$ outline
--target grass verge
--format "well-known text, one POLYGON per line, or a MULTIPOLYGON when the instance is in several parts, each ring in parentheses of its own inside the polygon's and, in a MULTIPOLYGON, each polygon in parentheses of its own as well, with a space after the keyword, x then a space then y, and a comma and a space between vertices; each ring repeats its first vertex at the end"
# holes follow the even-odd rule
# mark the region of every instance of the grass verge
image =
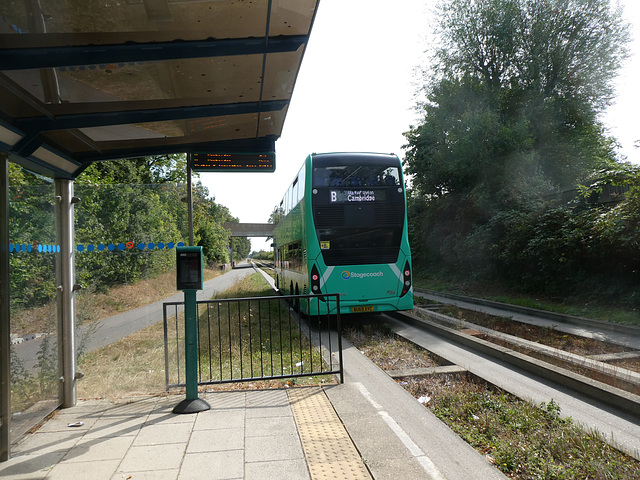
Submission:
POLYGON ((548 298, 541 294, 533 296, 521 293, 515 293, 494 283, 475 283, 449 276, 435 275, 429 275, 419 272, 414 277, 414 283, 416 287, 437 291, 454 293, 516 305, 569 315, 585 317, 618 324, 640 326, 640 311, 636 305, 620 305, 604 303, 601 298, 560 298, 556 297, 548 298), (447 280, 443 280, 446 276, 447 280))

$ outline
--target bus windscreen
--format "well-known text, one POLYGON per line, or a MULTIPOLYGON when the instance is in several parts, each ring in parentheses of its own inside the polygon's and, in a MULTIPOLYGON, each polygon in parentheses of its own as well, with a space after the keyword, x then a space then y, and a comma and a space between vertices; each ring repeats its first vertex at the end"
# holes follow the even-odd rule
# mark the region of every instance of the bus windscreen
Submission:
POLYGON ((338 166, 315 167, 313 173, 313 187, 372 187, 400 185, 400 176, 398 167, 394 166, 366 165, 342 165, 338 166))
POLYGON ((313 177, 312 207, 316 233, 326 265, 342 265, 392 263, 397 261, 405 217, 404 191, 401 185, 401 177, 399 166, 384 164, 332 164, 314 166, 313 177))

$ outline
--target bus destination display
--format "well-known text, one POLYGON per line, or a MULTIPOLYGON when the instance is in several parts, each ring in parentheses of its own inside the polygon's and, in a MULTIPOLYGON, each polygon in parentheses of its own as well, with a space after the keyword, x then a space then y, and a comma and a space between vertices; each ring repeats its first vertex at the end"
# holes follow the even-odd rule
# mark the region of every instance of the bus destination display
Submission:
POLYGON ((386 201, 386 191, 382 190, 330 190, 330 203, 371 202, 386 201))
POLYGON ((195 152, 191 154, 192 170, 198 172, 275 172, 275 153, 223 153, 195 152))

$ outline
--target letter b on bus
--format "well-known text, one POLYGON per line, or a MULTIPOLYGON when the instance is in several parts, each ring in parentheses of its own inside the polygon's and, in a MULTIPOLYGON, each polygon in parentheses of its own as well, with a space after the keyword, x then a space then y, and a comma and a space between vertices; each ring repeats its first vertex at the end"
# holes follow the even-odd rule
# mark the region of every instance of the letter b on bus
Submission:
POLYGON ((332 191, 330 192, 331 198, 331 200, 330 200, 332 203, 337 201, 337 193, 336 191, 332 191))

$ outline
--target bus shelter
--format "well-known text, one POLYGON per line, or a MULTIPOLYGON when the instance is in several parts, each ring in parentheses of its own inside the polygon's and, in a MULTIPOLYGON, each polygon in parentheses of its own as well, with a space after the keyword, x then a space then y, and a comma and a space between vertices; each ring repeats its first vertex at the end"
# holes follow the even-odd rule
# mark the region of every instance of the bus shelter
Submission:
POLYGON ((76 404, 74 280, 74 179, 92 162, 163 154, 204 152, 239 154, 275 154, 275 141, 280 135, 316 13, 319 0, 123 0, 118 2, 106 0, 13 0, 0 2, 0 420, 0 460, 9 459, 11 418, 9 230, 8 163, 13 162, 34 173, 51 178, 55 182, 56 263, 60 388, 59 403, 64 407, 76 404))

